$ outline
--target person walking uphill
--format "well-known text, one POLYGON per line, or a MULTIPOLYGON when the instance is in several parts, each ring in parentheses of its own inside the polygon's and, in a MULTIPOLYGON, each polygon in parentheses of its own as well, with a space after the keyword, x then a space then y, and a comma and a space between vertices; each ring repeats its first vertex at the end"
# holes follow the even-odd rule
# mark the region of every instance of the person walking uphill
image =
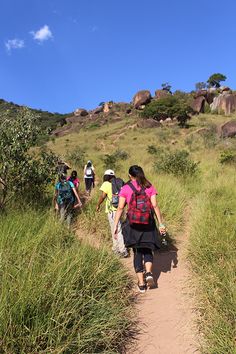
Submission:
POLYGON ((94 166, 93 166, 91 161, 89 159, 88 161, 84 168, 84 178, 86 190, 86 191, 90 196, 91 190, 93 187, 94 189, 95 177, 95 171, 94 166))
POLYGON ((125 258, 129 255, 125 246, 120 221, 118 224, 117 237, 115 238, 113 237, 114 233, 114 222, 117 209, 119 200, 119 196, 118 195, 121 188, 124 184, 123 180, 119 178, 116 178, 115 174, 113 170, 106 170, 104 174, 102 187, 101 185, 100 189, 101 193, 96 209, 98 212, 100 209, 100 207, 104 200, 106 200, 106 204, 105 211, 107 214, 109 222, 111 229, 113 245, 113 252, 120 256, 125 258))
POLYGON ((118 237, 119 224, 120 218, 127 202, 128 206, 127 218, 123 226, 123 231, 126 247, 130 247, 133 248, 134 256, 134 267, 138 280, 138 288, 141 293, 145 293, 147 286, 152 287, 154 283, 152 271, 153 259, 153 251, 161 247, 160 233, 164 234, 166 230, 162 220, 162 216, 156 200, 157 191, 146 178, 143 169, 139 166, 135 165, 130 167, 129 172, 130 181, 127 184, 123 186, 119 194, 119 203, 115 218, 114 229, 114 238, 118 237), (155 213, 159 223, 159 233, 157 229, 154 217, 155 213), (145 279, 144 279, 144 271, 145 273, 145 279))
POLYGON ((55 209, 60 212, 60 217, 61 221, 62 221, 66 220, 68 227, 70 226, 73 216, 73 210, 77 208, 82 206, 82 204, 79 197, 75 187, 73 183, 71 181, 67 181, 66 175, 62 173, 59 177, 59 180, 57 184, 56 184, 54 197, 55 209))

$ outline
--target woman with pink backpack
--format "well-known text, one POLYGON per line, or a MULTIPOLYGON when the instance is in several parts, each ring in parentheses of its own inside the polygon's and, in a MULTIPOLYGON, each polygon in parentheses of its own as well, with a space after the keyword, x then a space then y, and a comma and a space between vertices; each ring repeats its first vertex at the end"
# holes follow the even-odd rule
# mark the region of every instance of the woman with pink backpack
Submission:
POLYGON ((134 256, 134 267, 138 280, 138 288, 141 293, 144 293, 148 287, 152 287, 154 285, 154 281, 152 272, 153 258, 153 250, 161 248, 161 243, 160 234, 165 234, 166 230, 165 226, 163 223, 161 212, 156 199, 157 191, 146 178, 143 170, 139 165, 134 165, 129 168, 129 173, 130 181, 123 186, 119 194, 119 203, 115 218, 114 231, 114 237, 117 238, 118 224, 126 204, 128 205, 127 218, 123 226, 123 231, 125 246, 129 248, 133 248, 134 256), (159 232, 156 226, 154 215, 157 217, 159 225, 159 232))

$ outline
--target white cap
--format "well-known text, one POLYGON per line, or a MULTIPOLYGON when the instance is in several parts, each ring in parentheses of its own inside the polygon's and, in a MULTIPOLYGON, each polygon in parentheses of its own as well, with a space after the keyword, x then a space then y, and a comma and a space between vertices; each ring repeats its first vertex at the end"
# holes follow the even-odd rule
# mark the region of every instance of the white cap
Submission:
POLYGON ((105 171, 104 176, 106 175, 113 176, 115 175, 115 172, 113 170, 109 169, 105 171))

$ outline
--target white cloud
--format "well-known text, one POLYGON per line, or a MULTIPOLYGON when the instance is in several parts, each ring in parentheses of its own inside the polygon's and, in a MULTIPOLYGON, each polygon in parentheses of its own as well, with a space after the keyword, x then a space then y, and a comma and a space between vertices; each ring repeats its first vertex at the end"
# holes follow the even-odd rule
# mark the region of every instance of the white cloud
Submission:
POLYGON ((39 42, 42 42, 50 39, 54 37, 53 36, 51 30, 50 30, 48 25, 45 25, 37 31, 35 33, 34 31, 30 32, 33 36, 33 38, 39 42))
POLYGON ((12 49, 20 49, 25 47, 25 45, 24 40, 19 39, 15 38, 16 39, 10 39, 5 42, 5 46, 8 52, 11 52, 12 49))

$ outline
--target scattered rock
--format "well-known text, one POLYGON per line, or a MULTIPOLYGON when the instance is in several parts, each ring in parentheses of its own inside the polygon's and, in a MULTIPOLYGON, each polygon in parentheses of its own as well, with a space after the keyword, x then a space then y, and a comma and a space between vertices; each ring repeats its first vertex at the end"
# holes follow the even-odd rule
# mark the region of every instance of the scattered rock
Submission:
POLYGON ((66 123, 69 124, 80 123, 82 119, 83 120, 84 120, 83 117, 84 116, 74 116, 76 115, 69 117, 66 118, 66 123))
POLYGON ((221 126, 220 127, 218 131, 219 135, 223 138, 233 137, 236 136, 236 122, 235 120, 231 120, 221 126))
POLYGON ((171 93, 166 90, 159 89, 155 91, 155 99, 159 99, 167 97, 171 95, 171 93))
POLYGON ((98 114, 103 112, 103 106, 99 106, 101 107, 98 107, 92 111, 92 114, 98 114))
POLYGON ((227 91, 214 98, 213 103, 210 105, 211 111, 217 111, 218 113, 222 113, 222 112, 227 115, 231 114, 231 113, 235 112, 236 108, 236 95, 227 92, 227 91))
POLYGON ((151 119, 142 119, 138 122, 137 126, 141 128, 152 128, 161 127, 160 121, 159 123, 157 120, 151 119))
POLYGON ((133 104, 136 110, 140 108, 140 106, 148 104, 151 100, 151 95, 150 91, 146 90, 142 90, 142 91, 137 92, 133 98, 133 104))
POLYGON ((88 115, 88 114, 87 110, 86 110, 82 108, 79 108, 75 110, 74 113, 75 116, 82 116, 83 117, 88 115))

